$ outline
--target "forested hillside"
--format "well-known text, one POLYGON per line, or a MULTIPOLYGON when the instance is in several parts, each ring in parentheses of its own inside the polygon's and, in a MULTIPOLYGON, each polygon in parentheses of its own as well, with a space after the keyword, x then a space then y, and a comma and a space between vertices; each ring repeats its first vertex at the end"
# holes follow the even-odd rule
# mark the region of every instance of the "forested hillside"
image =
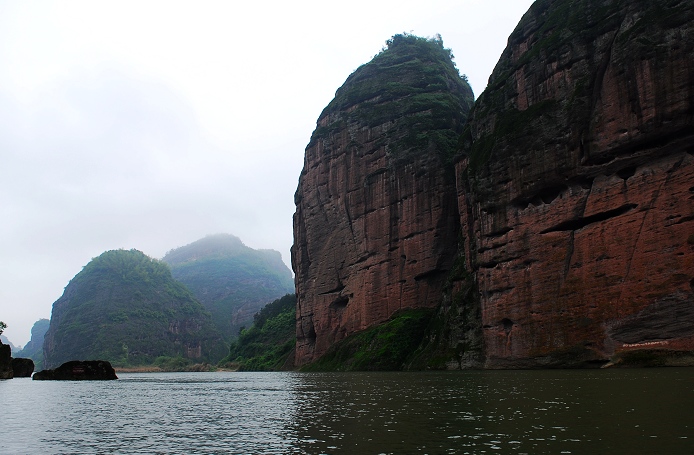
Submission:
POLYGON ((279 252, 272 250, 255 250, 245 245, 235 236, 226 234, 210 235, 188 245, 167 252, 163 259, 171 268, 173 277, 186 285, 211 314, 217 329, 227 341, 233 340, 238 334, 240 329, 251 324, 255 313, 268 303, 288 293, 294 293, 294 285, 291 272, 283 262, 279 252))
POLYGON ((104 253, 90 262, 67 285, 63 294, 54 304, 49 328, 44 341, 45 366, 51 368, 69 360, 85 360, 98 359, 107 360, 117 366, 149 365, 166 358, 181 358, 193 362, 216 362, 225 355, 226 348, 208 313, 185 286, 174 279, 167 265, 136 250, 113 250, 104 253))

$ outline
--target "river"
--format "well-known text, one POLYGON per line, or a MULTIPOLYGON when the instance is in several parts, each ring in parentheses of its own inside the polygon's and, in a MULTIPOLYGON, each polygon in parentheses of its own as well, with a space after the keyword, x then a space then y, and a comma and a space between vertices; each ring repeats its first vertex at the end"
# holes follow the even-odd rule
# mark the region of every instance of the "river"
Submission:
POLYGON ((33 381, 27 378, 0 381, 0 454, 447 454, 694 454, 694 368, 660 369, 432 372, 412 373, 248 373, 244 372, 120 374, 119 381, 69 382, 33 381))

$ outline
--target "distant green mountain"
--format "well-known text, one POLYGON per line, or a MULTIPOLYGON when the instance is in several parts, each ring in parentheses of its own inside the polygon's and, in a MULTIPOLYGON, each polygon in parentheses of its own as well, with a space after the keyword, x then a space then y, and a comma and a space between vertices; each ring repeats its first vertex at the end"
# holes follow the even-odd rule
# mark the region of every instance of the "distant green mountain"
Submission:
POLYGON ((263 307, 255 316, 253 324, 247 329, 242 330, 237 340, 231 345, 229 355, 223 362, 236 364, 240 370, 249 371, 275 371, 293 368, 293 357, 296 340, 296 294, 289 294, 263 307))
POLYGON ((218 330, 227 341, 235 339, 242 327, 248 327, 252 323, 254 314, 269 302, 294 291, 294 286, 291 270, 283 263, 280 252, 272 250, 255 250, 244 245, 239 238, 228 234, 218 234, 209 236, 187 245, 168 252, 162 260, 170 266, 174 278, 185 284, 210 313, 218 330))
POLYGON ((225 344, 211 320, 210 315, 185 286, 174 279, 168 266, 136 250, 111 250, 90 261, 67 285, 63 294, 53 305, 51 320, 44 342, 45 368, 53 368, 69 360, 107 360, 116 366, 132 366, 162 363, 162 358, 180 358, 192 362, 216 362, 226 354, 225 344))
POLYGON ((13 354, 13 357, 20 358, 29 358, 33 360, 35 365, 35 370, 39 371, 43 369, 43 344, 45 336, 50 324, 49 319, 39 319, 33 326, 31 330, 31 340, 25 345, 23 349, 13 354))

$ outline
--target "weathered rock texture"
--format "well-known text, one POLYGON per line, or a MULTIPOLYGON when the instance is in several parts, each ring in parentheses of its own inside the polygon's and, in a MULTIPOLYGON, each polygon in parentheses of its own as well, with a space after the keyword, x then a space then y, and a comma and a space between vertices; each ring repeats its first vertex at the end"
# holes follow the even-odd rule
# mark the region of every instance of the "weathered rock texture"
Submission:
POLYGON ((42 370, 33 375, 33 380, 114 380, 118 379, 114 369, 108 361, 98 360, 90 361, 70 361, 65 363, 54 369, 42 370))
POLYGON ((694 351, 694 37, 694 9, 690 0, 538 0, 520 21, 460 137, 461 153, 452 165, 429 140, 440 136, 442 129, 415 129, 418 119, 443 112, 435 105, 423 104, 418 112, 398 109, 394 100, 411 99, 407 90, 389 97, 390 84, 427 89, 428 70, 442 77, 447 88, 434 93, 459 101, 456 115, 450 115, 450 129, 455 132, 465 115, 467 90, 453 74, 432 62, 415 68, 416 54, 395 54, 396 45, 351 75, 321 116, 308 148, 296 198, 294 265, 298 295, 297 364, 303 364, 320 356, 333 342, 387 319, 400 308, 441 306, 416 362, 431 366, 424 354, 448 356, 447 367, 474 365, 480 357, 486 368, 512 368, 588 366, 636 359, 638 364, 684 364, 694 351), (397 139, 404 135, 422 140, 412 148, 397 139), (393 55, 402 59, 396 64, 379 60, 393 55), (452 192, 457 192, 457 208, 452 203, 452 192), (455 184, 448 177, 454 165, 455 184))
POLYGON ((306 150, 304 166, 295 197, 293 264, 297 294, 297 366, 319 358, 334 343, 355 332, 383 322, 400 309, 434 306, 439 304, 443 284, 455 257, 459 230, 452 159, 460 132, 473 100, 471 89, 458 73, 441 41, 397 35, 388 44, 388 48, 350 76, 318 120, 316 129, 306 150))
POLYGON ((692 1, 538 0, 515 29, 485 91, 475 105, 465 138, 465 157, 457 163, 460 216, 468 237, 468 266, 475 271, 479 288, 487 368, 577 365, 602 362, 624 349, 694 350, 694 11, 692 1))

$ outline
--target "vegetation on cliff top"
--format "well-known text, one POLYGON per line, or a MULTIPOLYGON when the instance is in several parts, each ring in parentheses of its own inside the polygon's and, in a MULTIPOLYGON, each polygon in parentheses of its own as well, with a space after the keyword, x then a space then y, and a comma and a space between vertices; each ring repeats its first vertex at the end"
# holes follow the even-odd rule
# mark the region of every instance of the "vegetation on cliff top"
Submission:
POLYGON ((229 354, 222 364, 226 363, 236 365, 240 370, 251 371, 267 371, 280 370, 291 366, 292 360, 288 358, 293 354, 296 341, 296 295, 288 294, 262 308, 254 317, 253 325, 249 329, 243 328, 240 332, 238 339, 231 345, 229 354))
POLYGON ((162 260, 170 266, 173 277, 187 286, 195 296, 211 314, 213 322, 226 341, 234 340, 242 326, 250 325, 253 315, 267 303, 288 293, 294 292, 294 284, 291 272, 283 262, 279 252, 271 250, 255 250, 246 246, 237 237, 226 234, 210 235, 186 246, 169 251, 162 260))
POLYGON ((61 297, 54 303, 50 325, 44 341, 45 365, 50 368, 70 360, 100 359, 109 361, 115 366, 150 365, 159 357, 180 357, 199 362, 207 361, 216 362, 224 355, 225 347, 207 312, 184 285, 174 280, 167 265, 136 250, 112 250, 104 253, 90 262, 69 283, 61 297))
POLYGON ((310 142, 327 139, 350 125, 373 127, 390 124, 379 144, 386 147, 395 162, 409 162, 419 154, 434 150, 444 162, 449 162, 456 151, 458 138, 474 101, 474 95, 465 78, 461 77, 452 60, 450 49, 445 48, 440 37, 428 39, 406 34, 397 34, 387 41, 387 47, 370 62, 358 68, 336 93, 335 97, 322 113, 310 142))

